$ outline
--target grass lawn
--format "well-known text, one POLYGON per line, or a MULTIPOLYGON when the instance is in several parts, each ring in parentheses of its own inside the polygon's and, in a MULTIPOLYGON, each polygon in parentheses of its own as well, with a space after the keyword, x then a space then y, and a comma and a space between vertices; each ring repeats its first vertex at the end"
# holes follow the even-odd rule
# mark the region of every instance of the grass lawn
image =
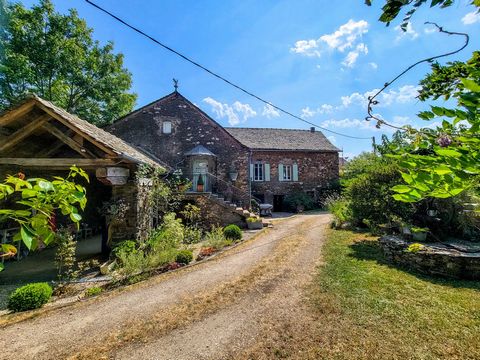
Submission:
POLYGON ((323 251, 325 263, 320 268, 313 284, 310 297, 316 316, 315 336, 308 341, 306 358, 377 359, 480 359, 480 282, 452 280, 433 278, 398 269, 386 263, 375 239, 347 231, 339 231, 329 230, 329 237, 323 251))

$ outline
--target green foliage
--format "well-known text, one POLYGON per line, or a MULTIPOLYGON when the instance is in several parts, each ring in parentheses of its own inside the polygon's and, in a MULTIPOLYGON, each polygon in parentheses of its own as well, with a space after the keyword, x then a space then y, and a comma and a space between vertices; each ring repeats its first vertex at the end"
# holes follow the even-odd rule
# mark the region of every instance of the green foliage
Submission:
POLYGON ((163 221, 161 225, 157 230, 153 231, 148 241, 149 246, 154 249, 161 249, 169 247, 176 247, 183 242, 184 238, 184 227, 180 219, 176 219, 175 213, 169 213, 164 216, 163 221))
POLYGON ((48 0, 43 0, 29 10, 19 3, 8 4, 6 8, 8 20, 0 35, 0 75, 0 109, 4 109, 20 100, 28 93, 35 93, 72 113, 98 125, 105 125, 131 111, 136 101, 136 94, 128 92, 132 84, 131 75, 123 66, 123 55, 113 53, 113 43, 110 42, 103 46, 92 39, 93 30, 80 18, 75 10, 70 10, 66 15, 55 12, 52 2, 48 0))
POLYGON ((246 219, 247 223, 252 223, 261 222, 261 219, 260 219, 256 217, 250 217, 246 219))
POLYGON ((424 249, 425 247, 425 246, 419 243, 412 243, 411 246, 410 244, 406 250, 407 252, 416 253, 424 249))
POLYGON ((51 181, 42 178, 24 179, 23 173, 16 176, 7 176, 6 180, 0 184, 0 201, 12 200, 15 204, 13 209, 4 208, 0 209, 0 219, 9 219, 19 224, 20 230, 13 239, 17 241, 22 240, 26 247, 31 250, 35 250, 40 242, 48 245, 55 239, 55 235, 50 226, 49 221, 54 211, 59 210, 64 216, 69 216, 70 220, 78 226, 82 216, 78 213, 85 208, 87 201, 85 188, 73 181, 77 176, 89 181, 88 175, 83 170, 73 166, 66 178, 56 177, 51 181))
MULTIPOLYGON (((368 224, 372 229, 382 224, 388 223, 393 217, 397 216, 405 220, 410 218, 414 211, 413 207, 407 204, 395 201, 392 197, 393 193, 391 188, 401 180, 399 169, 396 163, 387 159, 377 156, 364 155, 359 157, 358 161, 364 164, 363 171, 358 173, 353 177, 348 176, 345 182, 346 186, 344 192, 348 207, 344 214, 351 214, 352 222, 358 225, 363 224, 368 224), (368 157, 368 161, 364 160, 368 157)), ((358 166, 355 158, 347 165, 345 173, 349 174, 349 166, 357 170, 358 166)))
POLYGON ((193 259, 193 255, 192 251, 188 250, 182 250, 177 253, 175 261, 180 264, 184 264, 186 265, 190 263, 193 259))
POLYGON ((87 297, 91 297, 96 296, 102 293, 103 291, 104 290, 100 287, 94 286, 95 287, 91 287, 86 290, 85 295, 87 297))
POLYGON ((337 197, 332 197, 326 200, 326 205, 328 210, 334 217, 334 226, 337 227, 352 220, 352 215, 350 207, 350 202, 346 198, 339 196, 335 196, 337 197))
POLYGON ((186 226, 184 229, 184 236, 183 243, 186 244, 195 244, 201 242, 203 237, 203 231, 199 228, 190 226, 186 226))
POLYGON ((8 309, 9 309, 15 312, 30 310, 39 308, 49 301, 52 295, 52 289, 48 283, 33 283, 20 287, 13 291, 9 297, 8 302, 8 309))
POLYGON ((116 254, 118 262, 120 266, 119 272, 126 276, 131 276, 143 271, 147 268, 147 262, 144 251, 140 250, 134 252, 120 251, 116 254))
POLYGON ((77 276, 77 272, 75 271, 76 259, 76 246, 77 244, 73 236, 70 232, 65 229, 62 229, 56 233, 56 242, 57 246, 55 254, 55 264, 57 268, 57 275, 59 280, 63 281, 72 279, 77 276))
POLYGON ((296 191, 292 192, 285 196, 284 202, 286 206, 290 211, 307 210, 311 210, 315 208, 315 203, 311 196, 302 191, 296 191))
POLYGON ((223 229, 223 233, 226 239, 230 240, 237 241, 242 239, 242 231, 237 225, 231 224, 230 224, 223 229))
MULTIPOLYGON (((402 20, 401 27, 405 32, 409 23, 411 18, 416 11, 419 7, 425 4, 429 4, 430 7, 439 6, 442 8, 446 8, 450 6, 454 3, 454 0, 385 0, 385 4, 382 8, 382 14, 379 19, 380 21, 386 23, 388 27, 388 25, 398 16, 401 11, 406 9, 407 11, 402 20)), ((471 3, 478 7, 480 4, 480 0, 472 0, 471 3)), ((369 6, 371 6, 373 1, 371 0, 365 0, 365 3, 369 6)))
POLYGON ((205 234, 205 247, 210 247, 215 249, 216 250, 222 249, 223 247, 228 246, 232 244, 232 240, 226 238, 221 227, 215 227, 205 234))
POLYGON ((402 170, 403 184, 394 187, 395 199, 404 202, 417 202, 427 197, 440 198, 451 198, 478 184, 480 177, 480 117, 480 57, 477 51, 470 61, 461 66, 454 64, 444 67, 435 64, 432 74, 423 81, 424 96, 450 96, 457 101, 457 109, 435 106, 431 106, 431 111, 425 111, 419 114, 422 119, 427 120, 442 118, 442 124, 435 130, 425 128, 419 130, 409 129, 409 146, 392 146, 389 156, 398 160, 402 170), (443 89, 447 81, 451 82, 447 94, 443 89), (466 76, 461 78, 457 76, 466 76))
POLYGON ((115 244, 115 245, 112 251, 112 254, 117 258, 119 253, 133 253, 137 251, 137 244, 135 241, 129 240, 125 240, 115 244))

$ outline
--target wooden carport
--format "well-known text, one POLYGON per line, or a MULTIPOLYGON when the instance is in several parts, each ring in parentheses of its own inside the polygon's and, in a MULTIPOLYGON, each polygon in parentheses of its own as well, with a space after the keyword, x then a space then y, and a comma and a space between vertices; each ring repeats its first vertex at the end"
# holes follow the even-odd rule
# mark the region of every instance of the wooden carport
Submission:
POLYGON ((147 164, 154 167, 161 167, 158 162, 115 136, 75 116, 37 96, 31 95, 16 106, 0 115, 0 182, 7 174, 20 172, 36 176, 49 177, 59 171, 66 172, 73 165, 80 167, 88 172, 92 181, 99 181, 106 186, 113 199, 120 197, 129 203, 130 209, 124 224, 117 229, 116 237, 134 239, 140 215, 138 210, 137 187, 134 176, 137 168, 140 164, 147 164))

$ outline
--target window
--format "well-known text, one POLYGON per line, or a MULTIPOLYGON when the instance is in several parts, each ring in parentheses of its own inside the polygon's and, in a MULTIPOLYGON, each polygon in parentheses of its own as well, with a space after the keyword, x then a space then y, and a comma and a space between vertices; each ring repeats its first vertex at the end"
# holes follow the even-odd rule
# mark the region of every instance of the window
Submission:
POLYGON ((282 176, 283 181, 291 181, 292 179, 292 165, 284 165, 283 168, 283 178, 282 176))
POLYGON ((261 163, 255 163, 253 169, 253 180, 256 181, 264 181, 264 165, 261 163))
POLYGON ((164 121, 163 124, 163 133, 166 134, 170 134, 172 131, 172 125, 170 121, 164 121))

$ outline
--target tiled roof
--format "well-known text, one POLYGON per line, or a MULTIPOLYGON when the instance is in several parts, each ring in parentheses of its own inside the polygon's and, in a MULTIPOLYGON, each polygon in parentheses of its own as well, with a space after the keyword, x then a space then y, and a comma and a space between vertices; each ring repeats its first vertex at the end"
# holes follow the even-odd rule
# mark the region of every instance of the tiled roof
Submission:
POLYGON ((69 113, 63 109, 54 105, 54 104, 35 95, 29 95, 19 106, 27 103, 33 101, 40 105, 42 105, 49 110, 77 129, 88 137, 113 151, 114 153, 118 154, 120 158, 135 162, 148 164, 156 167, 161 165, 157 161, 146 155, 114 135, 101 129, 96 126, 69 113))
POLYGON ((298 151, 302 150, 307 151, 321 151, 336 152, 341 151, 329 141, 321 131, 300 130, 292 129, 260 128, 225 128, 228 132, 244 145, 252 149, 263 150, 283 150, 298 151))

